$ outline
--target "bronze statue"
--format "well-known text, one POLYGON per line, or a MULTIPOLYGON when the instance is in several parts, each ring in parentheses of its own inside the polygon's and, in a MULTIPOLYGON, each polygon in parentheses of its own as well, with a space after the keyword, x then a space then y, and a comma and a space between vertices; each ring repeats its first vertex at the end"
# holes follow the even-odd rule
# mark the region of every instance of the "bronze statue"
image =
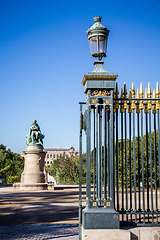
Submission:
POLYGON ((36 120, 33 120, 33 122, 29 130, 29 132, 26 136, 27 139, 26 140, 27 146, 34 145, 43 145, 43 141, 42 139, 44 138, 44 134, 42 134, 40 129, 39 125, 38 125, 36 120))

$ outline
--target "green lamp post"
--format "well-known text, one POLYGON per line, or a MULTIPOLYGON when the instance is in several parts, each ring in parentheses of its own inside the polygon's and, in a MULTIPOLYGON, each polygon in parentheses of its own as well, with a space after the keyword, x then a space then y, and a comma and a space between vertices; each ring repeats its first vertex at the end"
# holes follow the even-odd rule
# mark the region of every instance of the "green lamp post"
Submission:
POLYGON ((114 125, 113 100, 113 93, 115 86, 115 81, 119 75, 106 71, 103 66, 102 58, 106 56, 107 40, 110 31, 101 24, 101 17, 94 17, 95 22, 92 27, 88 29, 87 34, 89 41, 91 53, 96 59, 94 63, 95 67, 93 71, 84 75, 82 82, 86 96, 86 109, 83 118, 83 129, 85 130, 86 138, 86 206, 82 213, 82 240, 85 233, 85 231, 91 229, 115 229, 120 227, 119 222, 119 213, 115 211, 114 206, 115 193, 114 172, 114 148, 113 144, 114 140, 114 133, 113 129, 114 125), (93 162, 91 156, 91 152, 93 149, 93 162))

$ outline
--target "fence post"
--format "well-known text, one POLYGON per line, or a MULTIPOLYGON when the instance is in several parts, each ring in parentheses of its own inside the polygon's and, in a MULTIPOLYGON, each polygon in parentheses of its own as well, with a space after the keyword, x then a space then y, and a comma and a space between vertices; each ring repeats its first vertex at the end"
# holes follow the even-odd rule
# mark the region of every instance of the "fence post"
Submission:
POLYGON ((84 229, 106 229, 119 228, 119 213, 114 210, 115 194, 114 164, 114 150, 113 141, 114 131, 113 127, 114 127, 113 97, 113 93, 115 86, 115 80, 119 77, 115 74, 106 71, 103 67, 103 74, 101 70, 103 63, 101 60, 95 62, 96 74, 94 71, 89 73, 84 76, 82 83, 84 86, 85 92, 87 96, 85 116, 84 115, 84 120, 86 128, 86 198, 86 207, 83 211, 82 216, 82 225, 84 229), (94 174, 96 179, 92 181, 93 187, 93 193, 92 195, 91 176, 91 166, 94 170, 94 174), (91 145, 95 146, 94 147, 93 152, 93 157, 96 158, 91 161, 91 145), (107 131, 108 136, 105 135, 107 131))

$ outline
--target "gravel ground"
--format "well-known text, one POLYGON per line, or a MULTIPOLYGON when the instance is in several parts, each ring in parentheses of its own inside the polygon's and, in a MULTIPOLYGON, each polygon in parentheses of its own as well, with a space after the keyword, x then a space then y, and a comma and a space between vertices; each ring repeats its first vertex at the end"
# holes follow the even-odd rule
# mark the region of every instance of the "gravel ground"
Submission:
POLYGON ((66 239, 70 240, 77 240, 79 239, 78 235, 79 229, 77 224, 27 224, 23 225, 21 224, 18 224, 14 225, 1 225, 0 228, 0 238, 1 240, 6 239, 10 239, 15 240, 19 239, 23 240, 27 239, 36 240, 36 239, 40 240, 45 239, 43 240, 55 239, 59 240, 58 239, 62 240, 66 239))
POLYGON ((38 239, 54 239, 65 240, 63 239, 72 240, 79 240, 78 213, 78 186, 58 186, 52 191, 32 191, 28 192, 20 191, 16 191, 11 187, 0 187, 0 240, 7 239, 29 239, 33 240, 38 239))

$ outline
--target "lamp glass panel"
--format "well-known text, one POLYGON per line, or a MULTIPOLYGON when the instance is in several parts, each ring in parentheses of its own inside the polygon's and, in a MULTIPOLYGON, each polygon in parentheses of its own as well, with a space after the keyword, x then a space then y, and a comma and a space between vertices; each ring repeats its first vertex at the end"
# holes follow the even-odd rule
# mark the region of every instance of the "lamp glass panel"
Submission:
POLYGON ((98 36, 98 41, 99 39, 98 44, 99 42, 99 47, 98 52, 101 52, 106 53, 107 39, 105 36, 98 36))
POLYGON ((97 36, 93 36, 95 37, 91 37, 89 40, 89 42, 91 54, 96 53, 98 51, 97 46, 97 36))

